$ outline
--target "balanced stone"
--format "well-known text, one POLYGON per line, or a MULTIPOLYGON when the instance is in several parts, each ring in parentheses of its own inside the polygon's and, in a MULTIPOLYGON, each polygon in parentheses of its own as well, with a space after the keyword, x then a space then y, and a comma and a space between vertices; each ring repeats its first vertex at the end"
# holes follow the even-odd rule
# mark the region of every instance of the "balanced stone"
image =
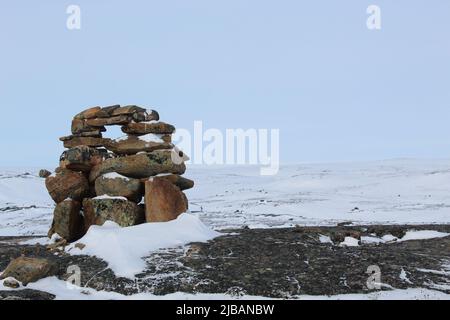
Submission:
POLYGON ((101 197, 90 199, 85 199, 83 202, 85 226, 86 231, 91 225, 102 225, 107 221, 112 221, 123 227, 127 227, 139 224, 145 222, 145 211, 143 207, 136 204, 123 198, 101 197))
POLYGON ((169 181, 175 185, 181 190, 185 190, 190 189, 194 187, 194 181, 191 180, 175 174, 165 174, 163 175, 157 176, 158 178, 165 179, 169 181))
POLYGON ((69 140, 65 140, 63 143, 65 148, 72 148, 83 145, 85 146, 94 147, 103 147, 107 145, 112 140, 105 138, 85 137, 74 137, 69 140))
POLYGON ((73 135, 79 135, 85 132, 101 131, 102 132, 107 131, 104 127, 100 125, 95 127, 88 124, 87 121, 93 120, 91 119, 73 119, 72 122, 71 127, 71 131, 73 135))
POLYGON ((64 201, 57 204, 54 211, 54 216, 51 229, 48 235, 50 237, 55 233, 69 242, 77 240, 83 235, 84 229, 83 217, 81 214, 81 202, 69 199, 64 200, 64 201))
POLYGON ((143 135, 152 133, 155 134, 171 134, 176 131, 174 126, 163 122, 153 122, 151 121, 149 122, 129 123, 121 128, 123 132, 128 134, 143 135))
POLYGON ((89 119, 85 120, 87 125, 91 127, 102 127, 104 126, 119 125, 131 123, 132 119, 129 115, 118 115, 113 117, 105 118, 97 118, 89 119))
POLYGON ((188 202, 184 193, 180 191, 180 189, 168 180, 158 177, 145 181, 145 196, 146 218, 146 222, 164 222, 176 219, 180 214, 186 212, 188 209, 188 202))
POLYGON ((97 117, 97 113, 102 109, 98 106, 97 106, 85 110, 81 112, 74 117, 74 119, 78 119, 81 120, 93 118, 97 117))
POLYGON ((98 177, 95 181, 95 191, 97 196, 107 195, 112 196, 119 196, 124 197, 131 201, 138 203, 141 201, 144 193, 144 184, 140 180, 126 177, 115 173, 109 173, 98 177))
POLYGON ((67 141, 77 137, 87 137, 102 138, 102 131, 100 130, 92 130, 94 131, 90 131, 82 132, 77 134, 66 136, 60 137, 59 140, 62 141, 67 141))
POLYGON ((53 200, 57 203, 61 202, 68 198, 75 200, 80 200, 89 193, 89 184, 87 179, 82 173, 73 171, 66 169, 59 169, 55 175, 52 175, 46 178, 45 183, 48 191, 53 200))
POLYGON ((60 167, 70 169, 76 171, 81 171, 88 172, 92 167, 101 163, 106 156, 104 151, 86 146, 82 145, 64 151, 60 158, 60 167))
POLYGON ((106 173, 115 172, 128 177, 140 179, 141 178, 147 178, 162 173, 166 173, 183 174, 186 169, 184 162, 173 161, 178 155, 174 155, 172 150, 158 150, 148 153, 142 153, 119 158, 108 159, 93 168, 90 173, 89 179, 92 183, 101 175, 106 173))
POLYGON ((104 107, 96 113, 96 117, 99 118, 105 118, 112 117, 112 115, 113 111, 121 107, 119 106, 121 105, 114 105, 110 106, 104 107))
POLYGON ((128 155, 135 154, 139 152, 151 152, 160 149, 173 149, 173 144, 165 142, 159 137, 155 135, 150 136, 146 135, 144 136, 128 136, 124 138, 113 140, 106 146, 107 149, 115 153, 120 155, 124 154, 128 155))
POLYGON ((145 113, 146 111, 146 109, 139 107, 135 105, 127 105, 129 106, 125 106, 118 108, 117 108, 112 112, 112 116, 123 115, 130 115, 134 113, 140 113, 138 112, 145 113))

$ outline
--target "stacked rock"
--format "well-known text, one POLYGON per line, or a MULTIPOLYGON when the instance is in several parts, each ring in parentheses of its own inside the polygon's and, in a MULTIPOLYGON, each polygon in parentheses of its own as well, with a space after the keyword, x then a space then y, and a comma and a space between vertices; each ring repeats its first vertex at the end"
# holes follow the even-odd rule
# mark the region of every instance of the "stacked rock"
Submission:
POLYGON ((172 220, 188 209, 188 201, 183 191, 193 187, 194 182, 181 176, 186 170, 184 162, 187 158, 181 151, 177 150, 171 142, 171 137, 175 130, 175 126, 159 121, 159 113, 136 106, 115 106, 90 108, 78 114, 73 118, 71 127, 72 135, 60 138, 66 149, 60 157, 60 164, 53 174, 46 177, 46 186, 50 195, 56 203, 53 222, 49 233, 49 237, 56 233, 61 237, 70 242, 81 238, 92 225, 101 225, 109 219, 123 227, 135 225, 145 222, 163 222, 172 220), (114 139, 103 138, 102 133, 106 131, 106 126, 120 125, 125 137, 114 139))

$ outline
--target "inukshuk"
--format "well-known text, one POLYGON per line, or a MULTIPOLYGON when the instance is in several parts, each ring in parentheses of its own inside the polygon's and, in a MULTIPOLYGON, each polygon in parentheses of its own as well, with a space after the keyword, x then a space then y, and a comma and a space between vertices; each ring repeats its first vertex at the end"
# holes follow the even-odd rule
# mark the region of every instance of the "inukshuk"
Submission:
POLYGON ((135 106, 116 106, 90 108, 78 114, 73 118, 71 127, 72 135, 60 138, 66 149, 61 156, 59 166, 45 181, 49 193, 56 204, 52 226, 49 232, 49 237, 56 233, 67 241, 74 241, 82 237, 92 225, 102 225, 105 221, 110 220, 123 227, 131 226, 146 222, 163 222, 172 220, 188 209, 188 200, 182 191, 193 187, 194 181, 179 176, 185 172, 185 157, 181 151, 177 150, 171 142, 171 136, 175 129, 172 125, 159 121, 158 112, 135 106), (105 126, 119 125, 126 136, 116 139, 103 138, 102 133, 106 131, 105 126))

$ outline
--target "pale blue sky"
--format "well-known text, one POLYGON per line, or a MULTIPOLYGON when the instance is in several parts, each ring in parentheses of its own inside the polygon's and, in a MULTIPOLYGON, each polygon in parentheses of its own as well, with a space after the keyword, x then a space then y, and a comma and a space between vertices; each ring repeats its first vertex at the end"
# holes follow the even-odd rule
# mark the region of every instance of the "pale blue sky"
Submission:
POLYGON ((0 66, 1 150, 0 165, 55 166, 63 148, 57 137, 69 134, 71 117, 83 108, 94 105, 135 104, 157 108, 162 119, 184 128, 191 128, 194 120, 203 120, 206 128, 281 128, 281 162, 364 160, 400 157, 450 157, 450 0, 417 1, 413 0, 342 0, 286 1, 246 0, 84 1, 41 0, 37 1, 4 0, 0 4, 0 66), (366 7, 371 4, 380 5, 382 15, 382 31, 369 31, 366 27, 366 7), (66 9, 69 4, 78 4, 82 11, 82 29, 75 31, 66 29, 66 9))

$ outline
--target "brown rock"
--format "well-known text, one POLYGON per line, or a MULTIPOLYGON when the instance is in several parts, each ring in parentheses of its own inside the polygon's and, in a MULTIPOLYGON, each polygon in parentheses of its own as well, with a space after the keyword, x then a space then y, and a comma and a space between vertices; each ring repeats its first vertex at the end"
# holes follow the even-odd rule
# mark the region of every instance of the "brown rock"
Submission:
POLYGON ((161 138, 164 142, 168 143, 171 143, 172 141, 172 136, 169 134, 163 134, 162 136, 161 134, 161 138))
POLYGON ((92 131, 84 132, 78 134, 60 137, 59 140, 65 142, 63 141, 67 141, 77 137, 87 137, 102 138, 102 130, 96 130, 92 131))
POLYGON ((184 193, 180 191, 180 189, 168 180, 158 177, 156 177, 145 182, 145 208, 146 206, 145 214, 147 222, 164 222, 176 219, 180 214, 186 212, 188 208, 188 202, 184 193))
POLYGON ((107 221, 113 221, 123 227, 133 226, 145 222, 145 211, 142 205, 140 206, 133 202, 118 198, 95 198, 93 199, 85 199, 83 202, 85 226, 86 231, 91 225, 103 225, 107 221))
POLYGON ((48 235, 50 237, 55 233, 69 242, 77 240, 83 236, 84 228, 83 217, 81 214, 81 203, 77 201, 71 200, 65 200, 65 201, 58 203, 55 208, 54 213, 53 223, 48 235))
POLYGON ((73 137, 72 139, 64 141, 64 147, 67 148, 72 148, 83 145, 85 146, 94 147, 103 147, 107 145, 111 140, 106 138, 83 137, 73 137))
POLYGON ((140 137, 136 136, 128 136, 124 139, 119 139, 113 140, 106 146, 108 150, 120 155, 129 154, 135 154, 139 152, 150 152, 161 149, 173 149, 173 144, 164 142, 161 138, 161 142, 154 142, 149 139, 145 139, 145 136, 140 137))
POLYGON ((26 285, 31 282, 35 282, 40 279, 47 277, 52 276, 57 274, 58 269, 56 264, 46 259, 31 258, 25 257, 20 257, 10 262, 10 263, 0 277, 0 279, 4 279, 10 277, 14 278, 26 285))
POLYGON ((42 178, 46 178, 51 175, 51 172, 45 169, 41 169, 39 172, 39 177, 42 178))
POLYGON ((140 122, 138 123, 130 123, 126 125, 121 128, 124 133, 130 134, 141 135, 153 133, 154 134, 171 134, 176 131, 174 126, 163 122, 140 122))
POLYGON ((100 110, 96 115, 97 118, 108 118, 113 116, 112 114, 114 110, 120 108, 120 105, 113 105, 111 106, 105 107, 100 110))
POLYGON ((184 162, 178 162, 177 159, 172 150, 156 150, 156 151, 123 157, 108 159, 96 166, 91 170, 89 180, 92 182, 96 180, 99 176, 106 173, 115 172, 128 177, 140 179, 141 178, 147 178, 162 173, 166 173, 183 174, 186 169, 184 162))
POLYGON ((134 122, 139 122, 146 121, 147 115, 147 113, 145 112, 136 112, 137 113, 133 113, 131 116, 134 122))
POLYGON ((119 116, 115 116, 108 118, 97 118, 89 119, 85 120, 87 125, 89 126, 96 127, 108 126, 115 125, 121 125, 130 123, 132 120, 131 116, 126 115, 117 115, 119 116))
POLYGON ((83 145, 69 149, 63 152, 60 158, 60 167, 70 169, 76 171, 81 171, 86 172, 90 171, 93 166, 97 165, 102 162, 105 157, 106 159, 105 151, 103 151, 83 145))
POLYGON ((146 112, 147 114, 145 120, 146 121, 159 121, 160 117, 158 112, 154 110, 147 110, 146 112))
POLYGON ((139 107, 135 105, 128 105, 118 108, 117 108, 112 112, 112 116, 125 115, 130 115, 134 113, 146 113, 146 109, 139 107))
POLYGON ((85 195, 89 193, 89 184, 87 179, 82 173, 73 171, 66 169, 60 169, 56 174, 51 176, 47 177, 45 183, 48 191, 53 200, 57 203, 61 202, 68 198, 75 200, 81 200, 85 195))
POLYGON ((105 195, 114 196, 119 196, 124 197, 133 202, 139 203, 142 199, 144 192, 143 182, 137 179, 130 178, 114 173, 109 173, 111 174, 106 174, 99 177, 95 180, 95 189, 97 196, 105 195))
POLYGON ((77 119, 73 119, 72 121, 71 130, 72 134, 76 136, 86 132, 90 132, 99 131, 103 132, 107 130, 104 127, 100 125, 96 127, 92 126, 88 124, 88 121, 91 121, 92 119, 85 120, 77 119))
POLYGON ((98 115, 97 114, 101 109, 98 105, 97 107, 93 107, 85 110, 81 112, 74 117, 74 119, 78 119, 81 120, 94 118, 98 115))

